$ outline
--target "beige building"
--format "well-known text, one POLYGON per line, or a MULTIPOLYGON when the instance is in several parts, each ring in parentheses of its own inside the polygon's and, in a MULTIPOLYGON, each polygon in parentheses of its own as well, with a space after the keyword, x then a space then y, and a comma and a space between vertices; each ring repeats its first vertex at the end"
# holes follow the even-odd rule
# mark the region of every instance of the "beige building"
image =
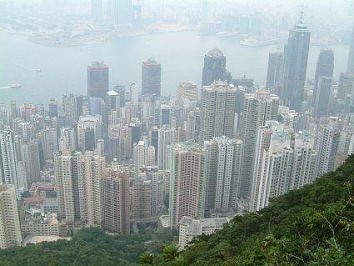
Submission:
POLYGON ((20 246, 22 241, 18 211, 16 199, 16 194, 14 185, 0 185, 0 248, 3 249, 18 246, 20 246))
POLYGON ((190 218, 192 217, 183 216, 179 223, 179 248, 182 250, 192 241, 194 237, 204 234, 209 235, 213 233, 218 230, 222 229, 224 224, 230 221, 230 219, 225 217, 221 218, 213 218, 195 219, 190 218))
POLYGON ((194 143, 177 144, 171 148, 171 153, 170 155, 171 167, 169 201, 170 225, 175 228, 177 227, 182 216, 189 216, 193 218, 200 218, 204 216, 205 194, 205 151, 198 145, 194 143))
POLYGON ((129 181, 132 176, 132 172, 130 170, 123 167, 116 166, 112 166, 108 171, 106 175, 103 180, 102 201, 103 212, 102 223, 102 228, 112 233, 117 233, 130 234, 130 224, 129 201, 129 181))
POLYGON ((142 219, 151 217, 152 213, 152 184, 151 180, 144 180, 139 178, 135 180, 134 179, 131 196, 132 195, 131 217, 134 219, 142 219))
POLYGON ((236 90, 233 85, 228 85, 227 81, 216 81, 209 86, 204 86, 202 90, 201 103, 201 135, 203 140, 208 140, 218 136, 226 136, 232 138, 234 134, 234 130, 236 98, 236 90))

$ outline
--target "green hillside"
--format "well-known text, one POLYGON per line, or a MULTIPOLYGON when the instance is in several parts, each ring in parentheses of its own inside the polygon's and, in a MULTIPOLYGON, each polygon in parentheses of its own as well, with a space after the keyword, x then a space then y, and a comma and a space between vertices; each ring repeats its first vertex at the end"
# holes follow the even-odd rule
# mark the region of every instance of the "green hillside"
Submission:
POLYGON ((161 255, 157 256, 152 256, 146 253, 141 258, 141 263, 160 265, 289 265, 354 265, 354 155, 347 162, 336 171, 319 178, 315 183, 276 199, 272 201, 270 206, 257 213, 235 218, 220 231, 210 236, 202 236, 195 240, 191 246, 180 254, 174 246, 165 247, 161 255))

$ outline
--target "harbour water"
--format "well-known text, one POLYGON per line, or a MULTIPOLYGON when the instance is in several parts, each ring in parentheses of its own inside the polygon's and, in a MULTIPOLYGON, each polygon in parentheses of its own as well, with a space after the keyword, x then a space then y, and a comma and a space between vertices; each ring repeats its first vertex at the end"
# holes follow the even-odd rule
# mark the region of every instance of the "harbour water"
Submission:
MULTIPOLYGON (((199 36, 194 32, 182 32, 158 34, 127 38, 117 38, 107 43, 84 46, 64 47, 45 47, 31 42, 24 36, 9 33, 4 31, 0 31, 0 102, 7 103, 11 101, 23 102, 46 103, 49 98, 58 98, 65 93, 86 94, 86 66, 93 61, 103 61, 110 66, 110 85, 121 83, 127 86, 133 82, 141 85, 141 62, 152 56, 162 64, 162 95, 174 95, 179 81, 191 80, 200 85, 203 60, 203 55, 209 50, 215 47, 219 47, 227 57, 227 67, 234 77, 246 76, 255 79, 256 85, 264 85, 266 77, 268 53, 283 47, 274 45, 259 47, 240 46, 239 40, 231 38, 219 38, 215 36, 199 36), (21 87, 13 88, 10 84, 20 84, 21 87)), ((345 71, 347 62, 348 50, 347 46, 338 45, 330 48, 334 49, 335 59, 335 78, 339 78, 339 73, 345 71)), ((313 46, 310 50, 308 69, 308 78, 313 79, 317 58, 321 47, 313 46)))

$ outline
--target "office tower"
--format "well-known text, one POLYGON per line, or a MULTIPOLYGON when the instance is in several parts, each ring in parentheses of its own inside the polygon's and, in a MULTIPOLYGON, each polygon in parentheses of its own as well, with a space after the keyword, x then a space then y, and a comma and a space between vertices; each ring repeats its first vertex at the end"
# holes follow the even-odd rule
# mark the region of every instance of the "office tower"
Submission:
POLYGON ((159 97, 161 96, 161 64, 159 63, 155 60, 151 58, 142 63, 142 95, 152 95, 154 94, 159 97))
POLYGON ((333 78, 334 60, 334 55, 332 50, 326 49, 322 49, 320 52, 317 63, 315 77, 314 85, 313 98, 313 102, 315 103, 318 96, 317 95, 318 92, 320 87, 319 84, 321 77, 333 78))
POLYGON ((97 115, 95 116, 81 116, 77 124, 77 134, 78 148, 82 151, 93 151, 96 147, 96 143, 98 139, 102 138, 102 125, 101 116, 97 115))
POLYGON ((20 188, 20 181, 18 177, 17 164, 17 157, 15 145, 15 136, 13 131, 7 130, 0 130, 0 184, 12 184, 15 188, 18 197, 18 191, 20 188))
POLYGON ((18 211, 16 199, 16 193, 14 185, 6 184, 0 184, 0 249, 12 248, 21 245, 22 239, 18 211))
POLYGON ((217 48, 215 48, 211 50, 204 56, 204 63, 202 77, 202 86, 206 86, 211 85, 214 81, 225 80, 226 78, 226 56, 224 56, 223 52, 217 48))
POLYGON ((229 85, 224 81, 216 81, 209 86, 204 86, 202 90, 201 107, 201 130, 202 140, 208 140, 214 137, 221 136, 226 136, 232 139, 234 130, 235 111, 236 99, 236 90, 233 85, 229 85))
POLYGON ((88 100, 89 114, 92 115, 99 115, 104 116, 105 114, 105 104, 104 99, 97 97, 89 97, 88 100))
POLYGON ((145 179, 139 177, 133 181, 132 194, 132 200, 131 217, 134 219, 141 219, 150 218, 152 213, 152 184, 151 180, 143 180, 145 179))
POLYGON ((112 168, 108 169, 108 172, 106 176, 103 180, 103 200, 102 198, 103 215, 102 228, 112 233, 117 233, 130 234, 130 223, 129 200, 129 180, 131 177, 131 172, 127 169, 122 167, 118 167, 112 166, 112 168))
POLYGON ((347 95, 349 95, 352 93, 354 78, 354 73, 341 73, 340 75, 338 87, 337 98, 344 100, 346 99, 347 95))
POLYGON ((294 157, 293 166, 290 183, 290 190, 298 189, 304 186, 311 183, 315 180, 317 153, 315 146, 315 137, 313 133, 309 131, 302 131, 295 134, 294 151, 294 157))
POLYGON ((54 156, 54 155, 58 150, 58 139, 57 132, 56 128, 45 128, 41 133, 41 140, 43 152, 44 159, 47 160, 53 160, 54 156))
POLYGON ((166 104, 162 104, 160 108, 160 127, 165 126, 169 127, 171 124, 172 114, 172 110, 171 106, 166 104))
POLYGON ((209 235, 219 230, 223 229, 223 225, 229 222, 231 220, 226 217, 217 218, 213 218, 193 219, 187 216, 183 216, 179 224, 179 243, 178 245, 181 250, 185 249, 187 246, 194 238, 203 234, 205 235, 209 235))
POLYGON ((103 17, 103 11, 102 0, 91 0, 91 17, 93 21, 97 22, 101 22, 103 17))
POLYGON ((114 86, 114 92, 115 90, 118 94, 119 98, 118 104, 119 102, 118 107, 124 107, 125 105, 126 99, 126 95, 125 86, 121 84, 119 84, 114 86))
POLYGON ((110 115, 112 111, 116 110, 120 110, 118 109, 124 106, 121 106, 120 94, 116 91, 115 90, 111 90, 107 92, 105 100, 106 111, 106 115, 110 115))
POLYGON ((180 82, 177 89, 176 102, 182 106, 185 100, 193 101, 197 101, 198 99, 198 89, 197 85, 193 82, 189 81, 190 82, 180 82))
POLYGON ((109 89, 109 69, 107 65, 106 65, 102 62, 93 62, 92 64, 87 66, 87 95, 90 97, 99 97, 103 99, 105 98, 105 96, 109 89))
POLYGON ((315 101, 314 102, 314 113, 318 120, 320 117, 327 116, 329 113, 329 109, 331 94, 332 82, 332 78, 330 77, 324 76, 320 76, 318 82, 315 101))
POLYGON ((294 28, 290 30, 289 35, 288 41, 284 49, 284 64, 283 85, 281 93, 281 97, 283 104, 288 106, 298 112, 301 111, 302 105, 305 81, 309 48, 310 38, 310 32, 306 26, 300 22, 300 24, 296 24, 294 28))
POLYGON ((71 126, 76 125, 77 121, 79 117, 79 113, 78 106, 77 96, 70 94, 71 95, 64 94, 62 97, 62 103, 65 121, 65 123, 67 126, 71 126))
POLYGON ((354 27, 353 25, 353 29, 352 33, 350 46, 348 59, 347 72, 354 73, 354 27))
POLYGON ((195 143, 183 143, 181 144, 177 144, 172 147, 170 153, 171 168, 169 198, 169 212, 171 228, 177 228, 180 220, 184 216, 189 216, 193 218, 202 218, 204 214, 205 196, 205 151, 195 143))
POLYGON ((281 52, 271 52, 273 53, 269 53, 268 64, 267 75, 266 88, 270 89, 273 91, 277 91, 279 87, 281 84, 283 76, 284 58, 284 54, 281 52))
POLYGON ((170 169, 170 167, 168 155, 169 146, 175 143, 176 141, 176 129, 172 128, 163 127, 158 130, 158 146, 157 155, 158 161, 157 161, 159 169, 162 170, 166 170, 170 169))
POLYGON ((74 128, 70 127, 64 127, 60 129, 59 149, 61 151, 71 151, 71 152, 76 150, 76 133, 74 128))
POLYGON ((132 0, 112 0, 113 2, 113 15, 114 25, 121 27, 124 26, 124 27, 129 26, 132 24, 133 17, 132 0))
POLYGON ((277 119, 279 104, 279 97, 273 94, 271 94, 269 90, 260 89, 255 93, 245 94, 244 105, 243 111, 241 117, 241 124, 240 133, 244 148, 244 153, 243 168, 240 185, 240 196, 247 199, 250 195, 252 184, 252 180, 255 148, 257 137, 258 127, 265 125, 265 122, 269 120, 275 120, 277 119))
POLYGON ((22 159, 25 164, 26 171, 27 183, 28 187, 30 187, 33 182, 39 181, 41 180, 40 171, 40 142, 37 140, 30 140, 32 141, 23 144, 22 147, 22 159))
POLYGON ((265 126, 261 126, 258 131, 256 145, 252 186, 250 201, 250 205, 249 207, 251 211, 257 211, 267 206, 270 198, 277 197, 286 193, 289 189, 292 170, 293 154, 293 150, 291 147, 291 130, 275 121, 268 121, 265 126))
POLYGON ((238 196, 238 192, 240 180, 243 146, 241 140, 231 139, 224 137, 217 137, 204 143, 204 148, 206 151, 206 175, 205 173, 206 181, 206 202, 205 211, 227 211, 232 209, 236 204, 236 200, 238 196))
POLYGON ((56 100, 54 99, 50 99, 48 106, 48 113, 49 117, 57 117, 58 115, 58 105, 56 100))
POLYGON ((320 176, 329 172, 335 170, 335 165, 336 157, 339 141, 341 126, 340 120, 336 117, 328 117, 330 118, 323 119, 320 123, 318 130, 317 140, 316 147, 318 151, 317 166, 317 171, 316 176, 320 176))

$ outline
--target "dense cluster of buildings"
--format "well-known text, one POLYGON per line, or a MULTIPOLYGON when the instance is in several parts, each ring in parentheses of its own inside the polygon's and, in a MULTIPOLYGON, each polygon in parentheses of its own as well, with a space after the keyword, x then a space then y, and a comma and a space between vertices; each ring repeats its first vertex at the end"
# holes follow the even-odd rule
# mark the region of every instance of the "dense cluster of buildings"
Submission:
POLYGON ((60 100, 53 99, 46 105, 26 103, 21 105, 0 106, 0 247, 5 248, 20 245, 23 238, 29 236, 66 235, 76 229, 88 226, 100 227, 108 232, 129 234, 133 227, 132 223, 158 221, 159 215, 168 214, 168 226, 180 230, 180 245, 183 249, 193 237, 202 233, 211 233, 219 228, 233 216, 248 211, 257 211, 267 206, 271 199, 313 182, 318 176, 334 170, 354 151, 354 58, 354 38, 351 48, 348 71, 341 74, 338 82, 333 79, 333 50, 322 50, 319 56, 314 84, 306 83, 306 70, 310 38, 310 32, 303 23, 299 23, 290 32, 288 41, 283 52, 270 53, 266 88, 255 88, 249 79, 233 79, 226 67, 226 57, 217 47, 206 54, 202 73, 203 83, 200 89, 193 81, 182 82, 178 85, 176 97, 163 97, 161 91, 161 65, 152 58, 142 63, 142 78, 141 91, 134 82, 128 87, 118 85, 109 88, 109 67, 102 62, 95 62, 87 67, 87 95, 63 95, 60 100))

